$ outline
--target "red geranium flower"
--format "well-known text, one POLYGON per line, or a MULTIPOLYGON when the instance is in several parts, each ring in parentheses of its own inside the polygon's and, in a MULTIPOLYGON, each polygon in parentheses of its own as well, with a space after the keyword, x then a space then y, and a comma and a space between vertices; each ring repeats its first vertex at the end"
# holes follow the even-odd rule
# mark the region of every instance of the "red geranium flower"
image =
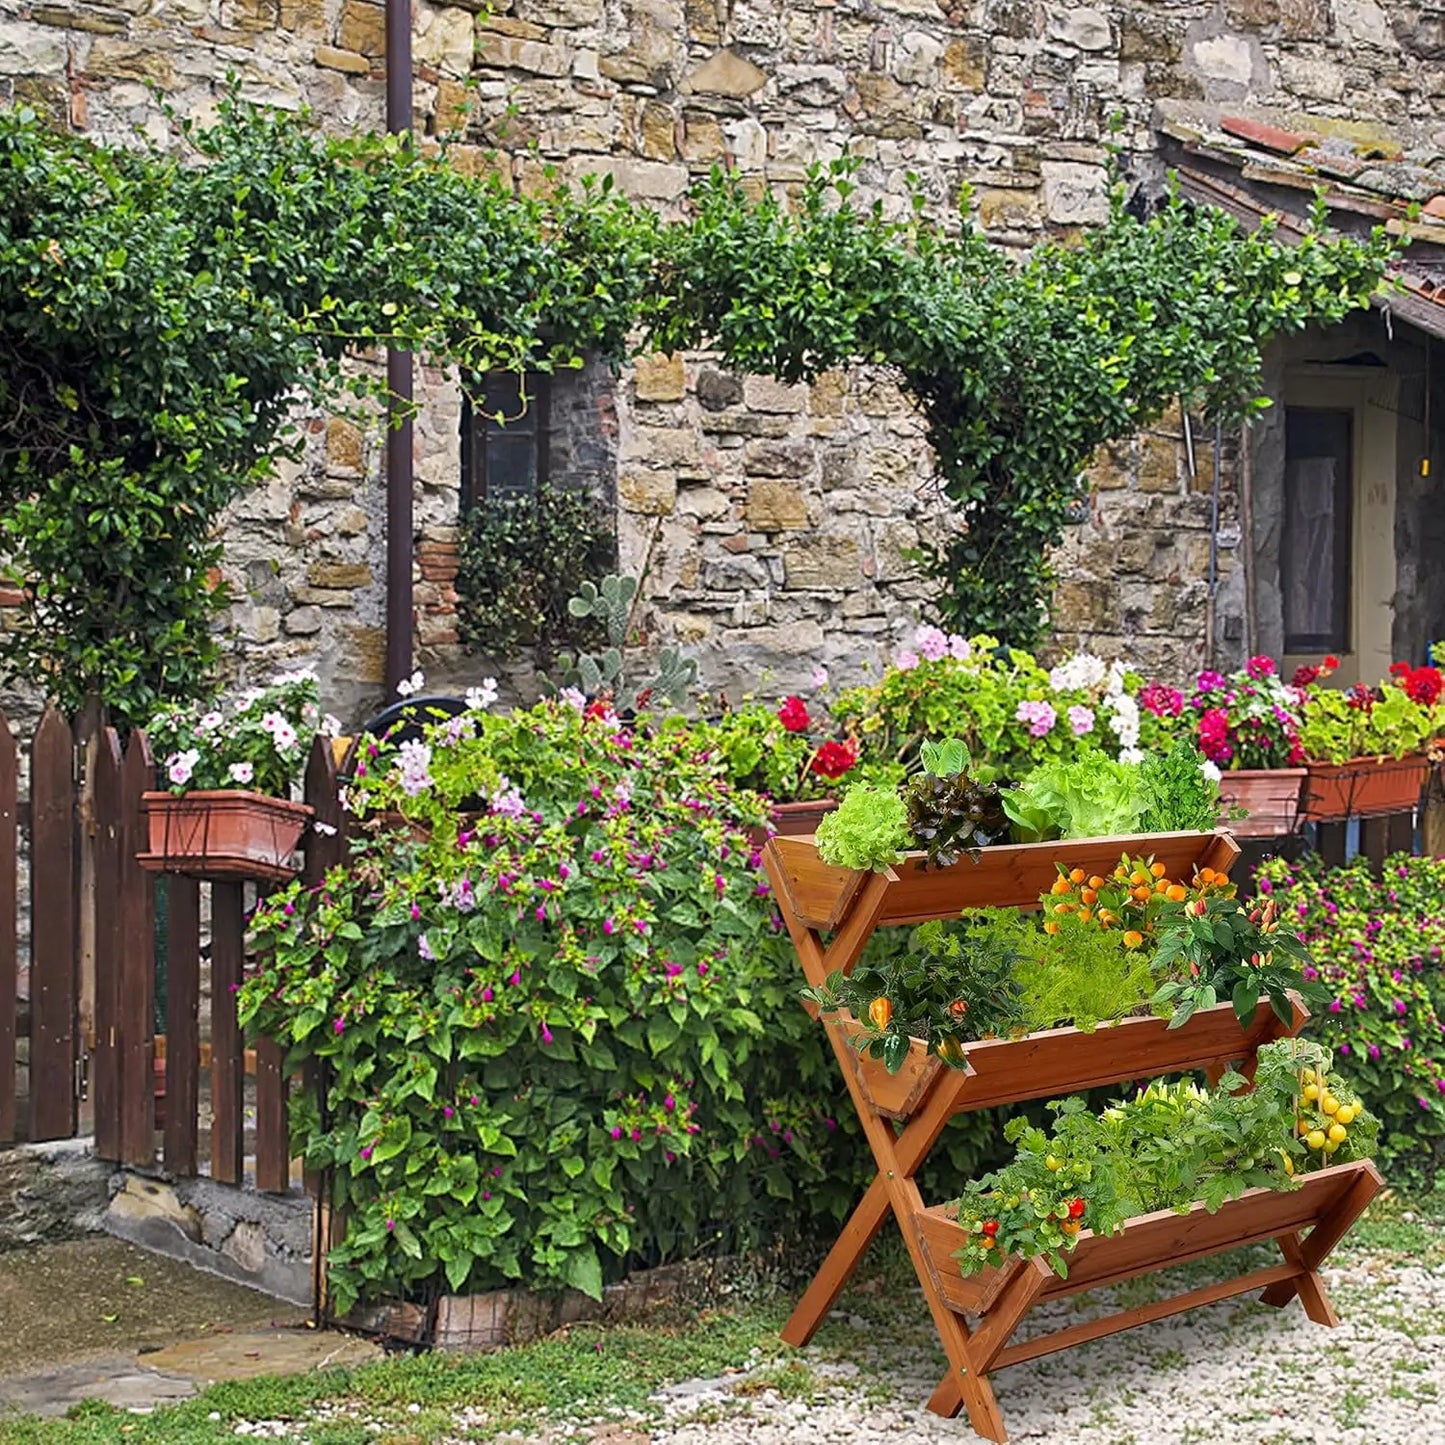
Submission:
POLYGON ((852 738, 844 742, 828 741, 820 746, 811 764, 813 771, 824 778, 836 780, 851 770, 858 761, 860 747, 852 738))
POLYGON ((811 720, 806 704, 799 696, 787 696, 779 708, 777 714, 785 729, 794 733, 803 732, 810 726, 811 720))
POLYGON ((1421 666, 1411 670, 1407 669, 1400 679, 1400 684, 1411 700, 1420 705, 1431 706, 1437 701, 1445 687, 1445 679, 1439 670, 1432 666, 1421 666))

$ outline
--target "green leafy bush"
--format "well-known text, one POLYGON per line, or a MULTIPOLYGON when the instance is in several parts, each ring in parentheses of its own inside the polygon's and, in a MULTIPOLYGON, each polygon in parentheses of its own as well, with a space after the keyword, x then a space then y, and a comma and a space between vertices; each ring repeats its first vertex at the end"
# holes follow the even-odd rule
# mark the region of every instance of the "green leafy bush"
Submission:
POLYGON ((1330 233, 1322 205, 1298 246, 1279 245, 1272 220, 1247 232, 1222 210, 1188 205, 1176 195, 1140 216, 1121 181, 1112 188, 1109 220, 1067 242, 1038 245, 1021 261, 1000 251, 978 228, 946 229, 927 220, 923 199, 900 219, 851 203, 856 156, 814 170, 797 195, 753 197, 739 176, 717 172, 695 193, 696 223, 664 230, 658 258, 665 283, 651 342, 663 350, 713 344, 732 365, 797 381, 860 357, 893 366, 919 401, 945 492, 968 521, 967 529, 940 528, 921 542, 924 564, 943 589, 936 605, 943 621, 1028 646, 1046 631, 1052 557, 1100 445, 1135 433, 1178 401, 1209 416, 1246 413, 1260 406, 1262 349, 1273 337, 1336 320, 1368 304, 1393 250, 1382 230, 1366 241, 1330 233))
POLYGON ((594 645, 603 636, 601 629, 569 614, 568 601, 577 578, 604 573, 615 563, 615 529, 599 500, 573 489, 544 487, 533 497, 488 497, 463 519, 459 567, 456 581, 458 626, 462 641, 471 648, 509 660, 532 653, 546 666, 561 647, 594 645))
POLYGON ((404 816, 406 828, 386 828, 309 897, 297 884, 267 898, 253 920, 260 962, 240 995, 245 1022, 328 1069, 325 1113, 301 1100, 293 1125, 311 1165, 332 1170, 348 1230, 328 1263, 339 1308, 363 1296, 490 1288, 514 1279, 596 1292, 627 1266, 685 1255, 720 1235, 739 1248, 851 1207, 862 1168, 836 1118, 842 1088, 821 1032, 798 1004, 796 961, 771 907, 748 832, 764 823, 761 800, 725 785, 715 754, 680 721, 648 734, 552 702, 505 717, 476 712, 435 724, 421 741, 364 750, 350 806, 404 816))
POLYGON ((1257 887, 1279 903, 1282 918, 1301 935, 1313 957, 1309 971, 1327 991, 1324 1005, 1315 1008, 1308 1030, 1345 1058, 1369 1106, 1382 1122, 1382 1155, 1401 1176, 1427 1182, 1445 1167, 1445 923, 1445 860, 1400 854, 1388 857, 1378 876, 1363 856, 1340 868, 1329 868, 1315 855, 1298 862, 1272 858, 1257 873, 1257 887))
POLYGON ((344 366, 347 356, 388 343, 475 370, 550 370, 579 363, 584 353, 623 356, 648 283, 653 217, 602 186, 525 198, 388 136, 323 137, 306 118, 247 106, 229 97, 213 126, 184 125, 165 149, 141 135, 128 147, 105 146, 56 130, 23 106, 0 109, 0 344, 8 361, 0 380, 7 444, 0 448, 0 543, 25 594, 30 625, 6 631, 2 656, 9 671, 47 688, 71 711, 98 693, 120 723, 138 723, 163 702, 208 696, 219 654, 212 624, 229 599, 210 574, 219 559, 218 522, 225 507, 299 444, 296 402, 332 408, 385 392, 382 378, 344 366))
POLYGON ((1386 757, 1396 759, 1424 751, 1445 728, 1445 711, 1435 702, 1425 703, 1414 700, 1399 684, 1391 683, 1380 689, 1355 688, 1347 692, 1324 688, 1313 689, 1308 706, 1303 710, 1298 739, 1306 759, 1338 764, 1362 757, 1386 757))
POLYGON ((1005 790, 1002 803, 1014 826, 1014 837, 1021 842, 1035 842, 1058 838, 1101 837, 1139 833, 1141 821, 1152 802, 1141 768, 1134 763, 1118 762, 1097 751, 1070 761, 1055 761, 1042 765, 1024 778, 1017 788, 1005 790))

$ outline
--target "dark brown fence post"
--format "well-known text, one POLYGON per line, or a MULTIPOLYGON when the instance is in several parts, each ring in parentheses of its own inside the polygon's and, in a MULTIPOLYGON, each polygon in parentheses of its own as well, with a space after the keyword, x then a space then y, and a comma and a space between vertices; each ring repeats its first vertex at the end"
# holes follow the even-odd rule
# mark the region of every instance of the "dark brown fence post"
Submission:
POLYGON ((308 884, 318 883, 330 868, 344 861, 347 853, 347 815, 341 807, 337 774, 331 738, 317 737, 313 743, 304 778, 304 800, 313 808, 314 820, 305 837, 303 879, 308 884))
POLYGON ((137 729, 130 736, 122 764, 120 794, 119 874, 120 920, 117 997, 119 1094, 121 1102, 121 1158, 124 1163, 145 1168, 155 1160, 154 1039, 155 947, 154 889, 152 875, 137 862, 137 854, 148 850, 148 824, 141 796, 156 787, 155 769, 144 733, 137 729))
POLYGON ((200 883, 195 879, 172 873, 166 882, 169 909, 167 957, 164 1160, 166 1168, 176 1176, 191 1177, 198 1173, 198 1122, 200 1055, 199 1020, 200 974, 200 883))
POLYGON ((0 710, 0 1145, 13 1142, 16 1134, 17 1048, 18 1015, 17 886, 17 751, 8 719, 0 710))
POLYGON ((212 1177, 219 1182, 235 1184, 242 1182, 244 1162, 243 1100, 244 1096, 244 1049, 237 1018, 236 991, 241 983, 244 946, 243 884, 217 881, 211 884, 212 906, 212 1136, 211 1141, 212 1177))
POLYGON ((76 1079, 77 963, 74 852, 74 756, 71 729, 56 709, 47 707, 36 732, 31 755, 31 914, 32 924, 30 1092, 32 1107, 32 1137, 40 1141, 72 1137, 76 1129, 76 1079))
POLYGON ((96 1157, 113 1162, 121 1161, 121 1099, 119 1049, 119 1008, 121 961, 124 950, 121 859, 122 815, 122 752, 116 730, 106 727, 98 738, 93 777, 93 790, 96 819, 95 862, 96 879, 95 904, 96 977, 95 984, 95 1036, 92 1063, 92 1093, 96 1157))

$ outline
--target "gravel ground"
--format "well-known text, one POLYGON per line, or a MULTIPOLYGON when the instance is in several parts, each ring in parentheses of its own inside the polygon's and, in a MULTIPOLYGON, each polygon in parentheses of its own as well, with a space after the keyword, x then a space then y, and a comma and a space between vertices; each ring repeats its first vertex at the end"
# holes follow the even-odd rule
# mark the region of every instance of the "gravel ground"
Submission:
MULTIPOLYGON (((1438 1445, 1445 1440, 1445 1264, 1399 1265, 1385 1254, 1355 1253, 1343 1267, 1325 1271, 1343 1323, 1333 1331, 1309 1323, 1296 1302, 1281 1313, 1248 1300, 1224 1302, 998 1373, 993 1380, 1011 1440, 1066 1445, 1438 1445)), ((662 1392, 666 1422, 649 1435, 653 1445, 805 1445, 809 1442, 966 1442, 977 1438, 964 1420, 944 1421, 919 1408, 943 1373, 944 1359, 925 1318, 912 1315, 890 1340, 872 1322, 855 1316, 827 1349, 804 1352, 807 1368, 772 1365, 742 1377, 680 1384, 662 1392)), ((1033 1316, 1039 1325, 1073 1323, 1103 1307, 1103 1294, 1084 1302, 1061 1301, 1033 1316)), ((1131 1304, 1146 1296, 1143 1289, 1115 1294, 1117 1303, 1131 1304)))

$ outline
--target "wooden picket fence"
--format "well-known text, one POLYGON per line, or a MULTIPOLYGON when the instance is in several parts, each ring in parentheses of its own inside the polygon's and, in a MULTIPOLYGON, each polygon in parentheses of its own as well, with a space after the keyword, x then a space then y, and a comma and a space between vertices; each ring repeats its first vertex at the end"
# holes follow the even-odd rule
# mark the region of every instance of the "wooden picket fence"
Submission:
MULTIPOLYGON (((164 1032, 156 1035, 156 877, 137 864, 147 828, 140 795, 155 788, 156 770, 143 732, 133 732, 125 744, 110 727, 83 741, 57 711, 44 713, 29 748, 28 792, 21 798, 23 752, 0 712, 0 1147, 21 1138, 18 1042, 28 1038, 28 1120, 22 1136, 34 1141, 66 1139, 93 1129, 95 1153, 104 1160, 183 1177, 206 1173, 218 1181, 284 1193, 292 1180, 286 1116, 289 1088, 280 1047, 263 1039, 249 1055, 237 1020, 236 995, 243 974, 248 884, 166 876, 168 914, 164 1032), (208 941, 210 972, 209 1040, 202 1039, 203 956, 208 941), (254 1074, 252 1148, 247 1150, 248 1061, 254 1074), (30 928, 28 967, 23 967, 20 924, 27 903, 30 928), (21 862, 29 858, 28 900, 20 898, 21 862), (209 1147, 202 1158, 202 1114, 209 1105, 209 1147), (164 1099, 163 1125, 157 1126, 157 1094, 164 1099)), ((314 881, 345 854, 345 833, 332 751, 320 738, 308 762, 304 790, 318 821, 336 831, 307 830, 304 877, 314 881)))

